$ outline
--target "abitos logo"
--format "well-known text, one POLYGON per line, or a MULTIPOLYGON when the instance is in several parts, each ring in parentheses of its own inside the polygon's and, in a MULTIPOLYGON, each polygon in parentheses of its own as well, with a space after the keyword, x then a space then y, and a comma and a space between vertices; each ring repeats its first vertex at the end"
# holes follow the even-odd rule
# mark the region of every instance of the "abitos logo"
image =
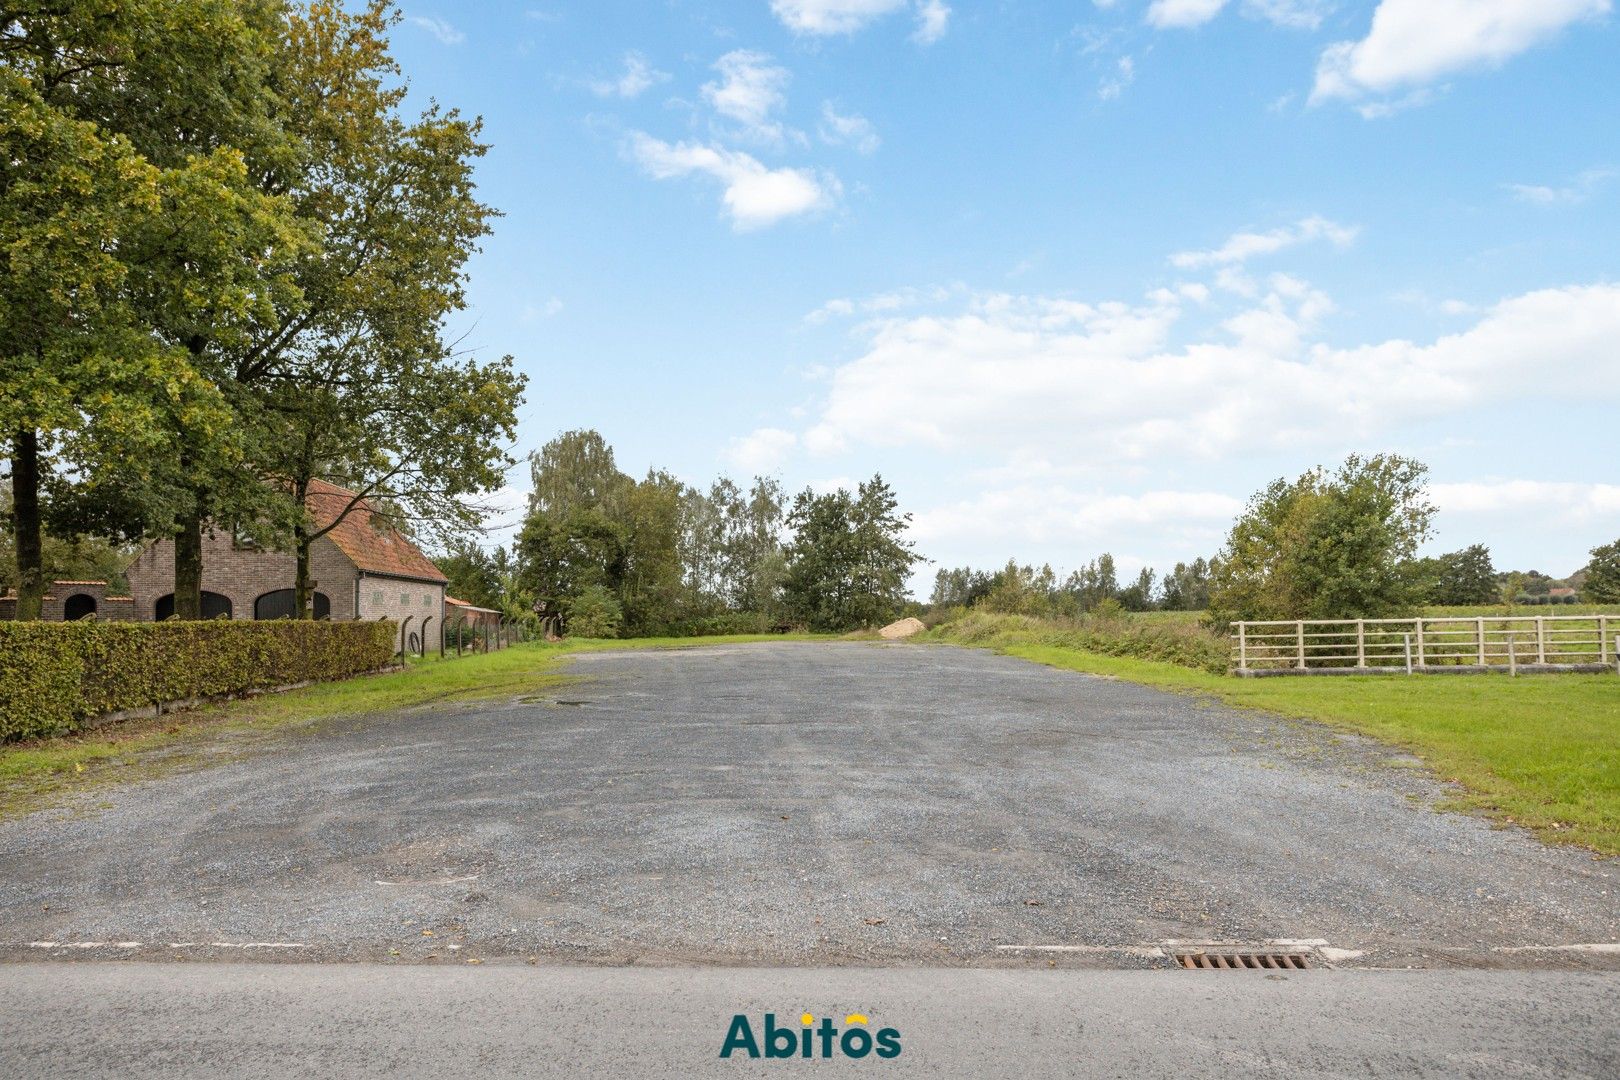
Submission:
POLYGON ((746 1015, 738 1014, 733 1017, 719 1056, 728 1059, 735 1053, 744 1053, 750 1058, 834 1057, 835 1048, 845 1057, 862 1058, 874 1053, 878 1058, 891 1059, 901 1055, 901 1036, 897 1029, 888 1026, 871 1032, 866 1015, 855 1013, 845 1016, 845 1030, 840 1031, 831 1018, 822 1018, 818 1025, 813 1014, 805 1013, 800 1017, 800 1026, 778 1025, 775 1014, 766 1013, 759 1038, 746 1015))

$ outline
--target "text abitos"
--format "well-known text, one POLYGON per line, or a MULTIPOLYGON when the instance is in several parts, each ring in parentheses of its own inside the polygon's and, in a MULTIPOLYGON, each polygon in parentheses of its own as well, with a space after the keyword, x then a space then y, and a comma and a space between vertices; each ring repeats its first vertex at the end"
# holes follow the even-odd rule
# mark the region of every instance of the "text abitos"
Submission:
POLYGON ((778 1024, 774 1013, 766 1013, 763 1018, 763 1028, 758 1038, 747 1014, 733 1015, 720 1054, 720 1058, 729 1058, 736 1054, 744 1054, 750 1058, 831 1058, 837 1053, 849 1058, 862 1058, 872 1055, 884 1059, 897 1058, 901 1053, 901 1034, 893 1026, 870 1031, 868 1018, 859 1012, 845 1016, 845 1028, 841 1032, 831 1018, 822 1018, 818 1025, 812 1013, 801 1014, 799 1026, 778 1024))

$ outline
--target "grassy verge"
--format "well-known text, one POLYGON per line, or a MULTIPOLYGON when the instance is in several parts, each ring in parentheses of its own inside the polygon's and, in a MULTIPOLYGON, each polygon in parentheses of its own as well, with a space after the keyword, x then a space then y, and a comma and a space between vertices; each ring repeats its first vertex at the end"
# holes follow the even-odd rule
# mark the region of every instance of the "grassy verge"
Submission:
POLYGON ((1165 689, 1213 696, 1228 704, 1331 724, 1407 749, 1422 758, 1436 775, 1464 789, 1447 804, 1527 827, 1547 840, 1579 844, 1608 855, 1620 855, 1620 679, 1613 675, 1473 676, 1384 676, 1241 679, 1138 658, 1100 655, 1006 635, 988 643, 996 651, 1065 669, 1112 676, 1165 689))
POLYGON ((290 692, 229 702, 156 718, 121 722, 74 735, 0 745, 0 820, 58 803, 63 796, 98 785, 147 777, 228 757, 261 734, 310 726, 330 718, 388 711, 445 701, 503 697, 540 692, 570 680, 555 670, 559 661, 571 653, 606 649, 671 648, 786 639, 785 635, 737 635, 699 638, 657 638, 609 641, 572 639, 561 643, 530 643, 487 654, 413 659, 404 670, 316 685, 290 692))

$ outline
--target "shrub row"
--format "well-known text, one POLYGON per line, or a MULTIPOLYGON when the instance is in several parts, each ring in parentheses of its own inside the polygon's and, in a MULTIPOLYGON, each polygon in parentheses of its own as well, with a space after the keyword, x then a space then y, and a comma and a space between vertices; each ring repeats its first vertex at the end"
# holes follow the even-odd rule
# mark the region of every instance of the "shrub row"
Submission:
POLYGON ((969 612, 939 625, 932 634, 938 639, 969 645, 1039 644, 1115 656, 1127 656, 1170 663, 1222 675, 1230 666, 1230 646, 1223 638, 1207 628, 1188 621, 1145 618, 1128 614, 1091 616, 1070 620, 1038 619, 1024 616, 969 612))
POLYGON ((398 627, 393 622, 222 621, 143 623, 83 621, 68 623, 0 622, 0 741, 72 732, 96 716, 178 700, 222 696, 298 682, 335 679, 384 667, 392 659, 398 627))

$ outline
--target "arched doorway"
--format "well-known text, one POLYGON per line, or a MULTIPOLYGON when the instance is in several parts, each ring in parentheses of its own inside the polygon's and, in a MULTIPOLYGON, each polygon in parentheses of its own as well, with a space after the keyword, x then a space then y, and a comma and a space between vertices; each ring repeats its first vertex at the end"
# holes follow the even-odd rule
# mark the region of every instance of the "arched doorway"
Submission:
POLYGON ((66 598, 64 605, 64 621, 74 621, 81 620, 95 614, 97 610, 97 603, 93 596, 83 593, 76 593, 66 598))
MULTIPOLYGON (((220 594, 204 591, 201 595, 203 619, 231 618, 232 614, 232 604, 228 598, 220 594)), ((164 621, 172 617, 175 611, 174 595, 170 593, 159 597, 155 607, 155 620, 164 621)))
MULTIPOLYGON (((254 620, 290 619, 296 617, 295 591, 291 589, 283 589, 265 593, 257 598, 254 604, 254 620)), ((313 595, 313 613, 316 620, 330 619, 330 600, 324 593, 317 591, 313 595)))

